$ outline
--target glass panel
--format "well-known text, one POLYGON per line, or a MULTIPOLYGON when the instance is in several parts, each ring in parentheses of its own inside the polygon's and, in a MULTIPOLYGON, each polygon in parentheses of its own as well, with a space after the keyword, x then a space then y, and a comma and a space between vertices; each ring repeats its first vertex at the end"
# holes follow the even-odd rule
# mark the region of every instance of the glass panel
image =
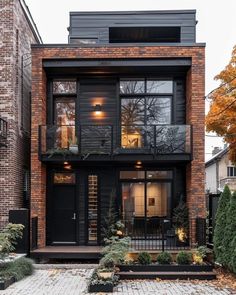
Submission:
POLYGON ((76 89, 76 81, 74 80, 54 80, 53 83, 53 94, 61 94, 65 93, 70 94, 75 94, 77 92, 76 89))
POLYGON ((75 184, 75 174, 73 173, 54 173, 54 183, 59 184, 75 184))
POLYGON ((56 125, 75 125, 75 102, 73 99, 69 99, 65 98, 66 99, 59 99, 55 101, 55 121, 56 125))
POLYGON ((144 93, 145 91, 145 83, 144 79, 142 80, 120 80, 120 93, 123 94, 127 94, 144 93))
POLYGON ((144 179, 145 175, 145 172, 143 171, 120 171, 120 179, 144 179))
POLYGON ((139 182, 141 183, 123 183, 122 186, 122 193, 123 215, 123 219, 125 226, 126 234, 133 236, 134 232, 137 236, 137 233, 143 234, 144 233, 145 223, 145 208, 144 197, 145 187, 143 182, 139 182))
POLYGON ((130 99, 128 98, 125 98, 121 99, 121 115, 122 125, 137 125, 144 124, 145 104, 145 99, 143 98, 134 98, 130 99))
POLYGON ((173 175, 172 171, 147 171, 147 178, 150 179, 161 179, 172 178, 173 176, 173 175))
POLYGON ((145 129, 143 126, 137 127, 139 126, 122 126, 122 133, 121 144, 122 148, 129 148, 133 149, 140 148, 144 147, 144 141, 145 129))
POLYGON ((146 121, 148 125, 163 124, 171 124, 171 98, 170 98, 150 97, 146 99, 146 109, 147 119, 146 121))
POLYGON ((75 135, 75 103, 73 99, 59 99, 61 100, 56 100, 55 105, 55 124, 58 126, 57 131, 56 138, 57 136, 57 141, 56 146, 62 148, 68 148, 69 145, 74 145, 78 144, 75 135))
POLYGON ((97 242, 98 235, 97 230, 97 219, 98 199, 98 179, 97 175, 89 175, 88 178, 88 241, 91 242, 97 242))
POLYGON ((173 93, 173 81, 169 80, 170 81, 152 80, 147 80, 147 93, 173 93))
POLYGON ((157 126, 156 129, 156 145, 157 153, 161 154, 176 153, 189 153, 191 150, 191 129, 189 125, 171 125, 169 126, 157 126))
POLYGON ((156 218, 168 216, 168 206, 170 198, 170 183, 156 183, 151 182, 147 183, 147 217, 152 218, 147 221, 150 222, 154 223, 154 218, 156 218))

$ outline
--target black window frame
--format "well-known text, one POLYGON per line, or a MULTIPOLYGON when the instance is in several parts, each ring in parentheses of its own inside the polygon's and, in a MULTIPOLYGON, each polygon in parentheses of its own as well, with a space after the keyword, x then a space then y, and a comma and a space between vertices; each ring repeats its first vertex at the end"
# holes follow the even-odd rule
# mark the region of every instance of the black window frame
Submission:
POLYGON ((227 166, 227 177, 236 177, 236 166, 227 166))
POLYGON ((123 211, 122 190, 122 183, 144 183, 144 188, 145 190, 144 195, 145 213, 145 217, 147 220, 147 203, 146 205, 147 199, 147 184, 151 182, 154 183, 170 183, 170 190, 171 188, 169 204, 168 202, 167 205, 167 218, 170 218, 172 213, 172 206, 174 191, 174 171, 175 170, 166 168, 160 169, 155 169, 152 168, 148 169, 140 169, 140 171, 144 171, 144 178, 130 179, 126 178, 122 179, 120 177, 120 172, 123 171, 136 171, 138 170, 126 169, 121 169, 119 172, 119 183, 121 195, 120 206, 121 218, 123 218, 123 211), (151 179, 147 177, 148 170, 149 171, 168 171, 172 172, 172 176, 171 177, 156 179, 151 179))
POLYGON ((122 127, 122 99, 130 99, 143 98, 145 102, 144 103, 144 123, 142 124, 136 124, 139 125, 143 126, 156 125, 172 125, 174 120, 174 79, 172 78, 168 78, 148 77, 132 77, 128 78, 124 77, 120 77, 119 82, 119 106, 120 110, 119 114, 120 124, 122 127), (169 98, 170 100, 170 122, 166 124, 148 124, 147 119, 147 98, 151 98, 149 97, 165 98, 169 98), (136 81, 144 80, 144 93, 131 93, 127 94, 123 93, 120 92, 120 81, 122 81, 123 80, 131 81, 134 80, 138 80, 136 81), (148 93, 147 90, 147 81, 153 81, 151 80, 164 81, 171 81, 172 83, 172 92, 168 93, 148 93))

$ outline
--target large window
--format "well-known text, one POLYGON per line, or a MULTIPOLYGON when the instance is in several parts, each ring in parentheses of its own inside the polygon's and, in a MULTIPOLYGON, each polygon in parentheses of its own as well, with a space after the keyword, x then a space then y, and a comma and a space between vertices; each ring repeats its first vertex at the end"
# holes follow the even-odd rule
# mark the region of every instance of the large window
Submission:
POLYGON ((236 167, 234 166, 228 166, 227 169, 227 176, 230 177, 236 177, 236 167))
POLYGON ((122 212, 123 220, 126 226, 127 233, 131 235, 137 234, 142 237, 146 236, 149 234, 156 232, 161 219, 165 218, 170 216, 171 186, 173 175, 172 171, 168 170, 163 171, 159 170, 157 171, 121 171, 120 176, 122 196, 122 212))
POLYGON ((56 126, 56 148, 67 148, 71 144, 76 143, 75 130, 75 105, 77 88, 75 80, 53 80, 53 90, 54 112, 54 123, 56 126))
POLYGON ((141 148, 148 144, 149 146, 153 140, 154 134, 154 125, 166 125, 171 124, 171 120, 172 114, 171 110, 173 90, 173 80, 141 79, 120 79, 120 86, 121 110, 121 144, 123 148, 141 148))

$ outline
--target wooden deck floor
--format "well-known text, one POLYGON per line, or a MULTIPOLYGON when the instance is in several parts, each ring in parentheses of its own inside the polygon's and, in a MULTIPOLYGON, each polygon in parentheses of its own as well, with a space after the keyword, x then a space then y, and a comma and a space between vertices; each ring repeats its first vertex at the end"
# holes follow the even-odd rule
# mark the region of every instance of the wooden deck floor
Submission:
POLYGON ((30 256, 33 258, 54 258, 69 259, 67 258, 74 259, 98 259, 101 255, 101 251, 102 247, 98 246, 47 246, 42 248, 36 249, 31 251, 30 256))

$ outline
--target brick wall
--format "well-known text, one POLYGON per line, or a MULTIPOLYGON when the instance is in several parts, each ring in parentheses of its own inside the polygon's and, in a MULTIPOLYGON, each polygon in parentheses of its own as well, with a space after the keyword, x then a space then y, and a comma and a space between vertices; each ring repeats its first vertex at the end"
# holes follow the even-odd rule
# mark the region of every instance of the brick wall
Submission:
MULTIPOLYGON (((204 174, 204 113, 204 79, 205 49, 201 46, 190 47, 140 46, 130 46, 121 47, 117 46, 107 47, 85 47, 81 48, 77 47, 38 47, 34 46, 32 50, 32 58, 33 62, 32 73, 32 81, 33 85, 32 98, 32 138, 31 159, 32 171, 31 185, 32 189, 31 200, 31 212, 32 216, 38 216, 39 220, 39 246, 45 246, 45 202, 46 198, 45 191, 46 186, 45 179, 45 167, 38 159, 38 125, 46 124, 46 90, 45 85, 46 79, 44 71, 42 68, 42 60, 52 58, 114 58, 163 58, 167 57, 178 58, 186 57, 192 59, 192 66, 187 75, 187 124, 193 124, 193 159, 186 169, 187 187, 187 200, 191 218, 200 217, 205 217, 205 211, 204 174)), ((195 241, 193 232, 192 242, 195 241)))
POLYGON ((1 0, 0 3, 0 116, 8 121, 8 132, 7 147, 0 147, 0 221, 4 221, 8 219, 8 210, 22 207, 23 193, 23 167, 29 167, 30 163, 29 159, 30 141, 30 97, 29 97, 31 81, 31 59, 29 54, 31 51, 31 44, 36 42, 33 34, 22 9, 19 0, 1 0))

